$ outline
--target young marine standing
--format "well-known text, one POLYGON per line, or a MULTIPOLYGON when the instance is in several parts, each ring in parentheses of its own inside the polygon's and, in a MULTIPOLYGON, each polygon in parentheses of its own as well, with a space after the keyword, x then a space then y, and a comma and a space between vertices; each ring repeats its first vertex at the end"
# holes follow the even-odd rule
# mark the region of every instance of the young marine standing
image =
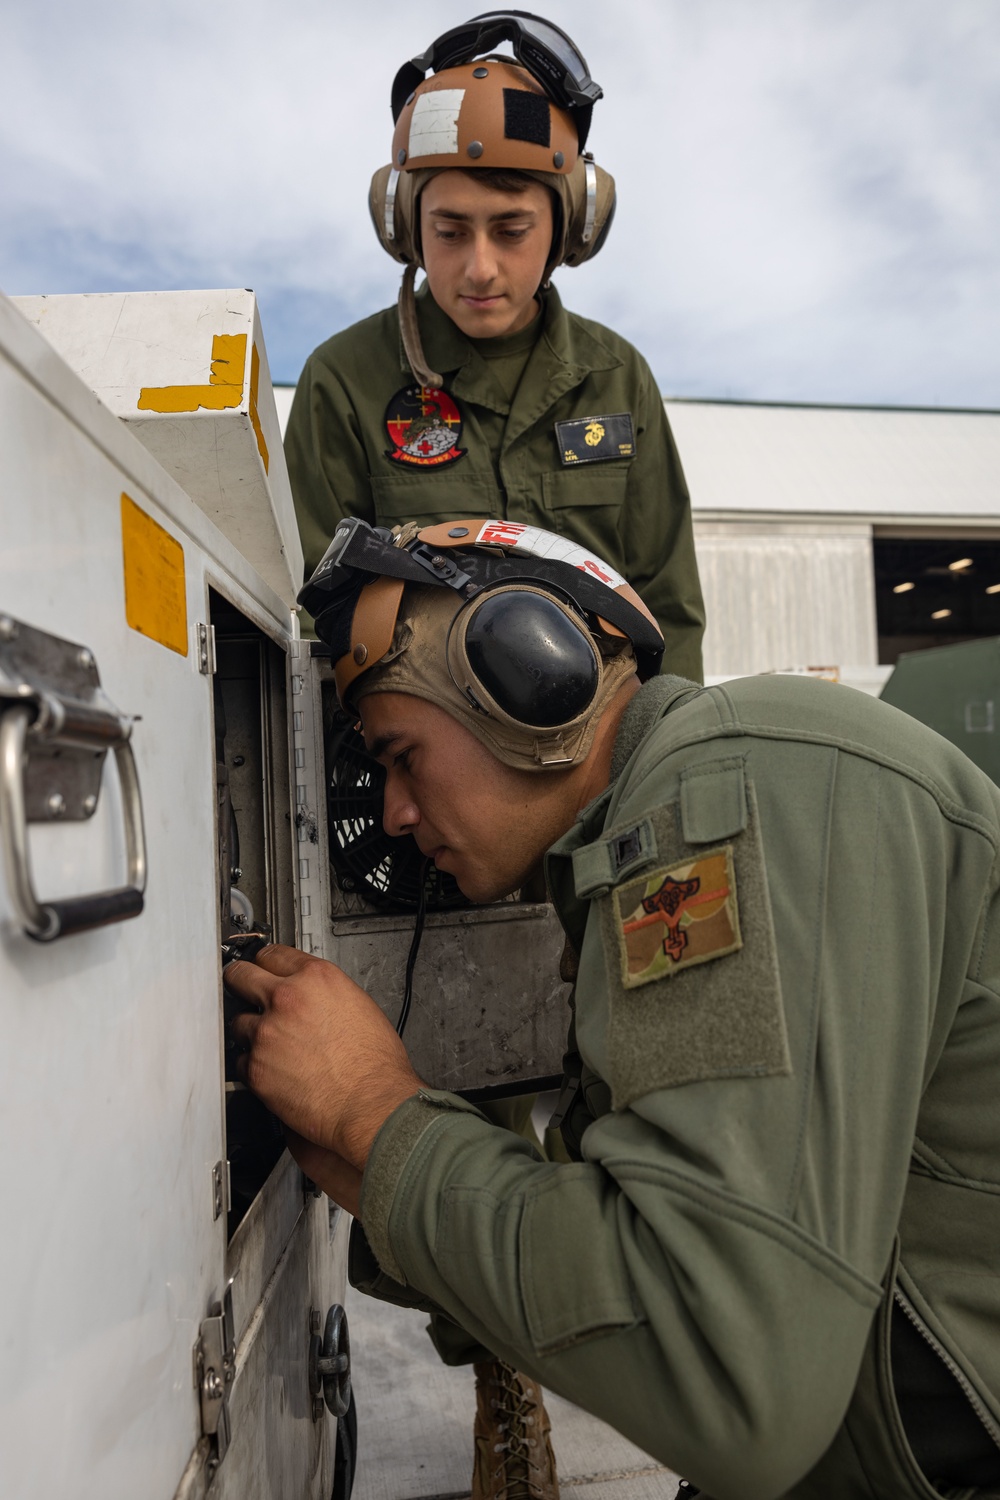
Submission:
POLYGON ((382 527, 488 515, 557 531, 603 556, 631 582, 659 622, 674 669, 700 681, 704 617, 686 486, 655 379, 637 350, 611 330, 566 311, 550 278, 557 265, 580 265, 603 248, 615 212, 615 182, 584 150, 594 101, 602 96, 570 38, 538 17, 498 12, 447 33, 399 71, 394 84, 392 162, 375 173, 369 198, 373 223, 382 248, 406 266, 399 303, 328 339, 309 359, 299 382, 285 440, 308 576, 319 562, 340 519, 354 514, 382 527), (481 56, 504 40, 512 41, 518 62, 481 56), (427 279, 413 294, 417 266, 427 279))

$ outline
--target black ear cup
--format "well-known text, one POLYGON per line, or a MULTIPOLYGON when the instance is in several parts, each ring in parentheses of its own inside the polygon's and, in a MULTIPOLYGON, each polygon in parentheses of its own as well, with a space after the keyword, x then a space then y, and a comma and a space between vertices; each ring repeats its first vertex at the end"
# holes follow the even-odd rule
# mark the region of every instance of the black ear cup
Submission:
POLYGON ((522 589, 488 594, 473 610, 464 633, 465 653, 474 674, 501 711, 520 724, 543 731, 573 722, 588 709, 596 695, 601 677, 597 653, 583 624, 578 625, 554 600, 522 589))

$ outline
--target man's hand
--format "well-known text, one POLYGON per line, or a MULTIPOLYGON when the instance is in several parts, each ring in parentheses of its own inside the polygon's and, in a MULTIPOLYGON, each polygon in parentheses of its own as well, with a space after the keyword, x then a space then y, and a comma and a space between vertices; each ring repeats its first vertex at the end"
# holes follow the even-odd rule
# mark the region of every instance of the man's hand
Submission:
POLYGON ((337 1154, 308 1140, 286 1127, 285 1139, 288 1150, 303 1172, 310 1179, 331 1198, 355 1217, 359 1217, 362 1173, 337 1154))
POLYGON ((241 960, 226 967, 226 984, 238 997, 260 1008, 260 1014, 241 1014, 231 1023, 234 1036, 250 1045, 249 1055, 241 1059, 242 1077, 267 1106, 300 1136, 334 1154, 359 1173, 363 1172, 375 1134, 394 1109, 422 1086, 393 1027, 370 997, 336 966, 279 944, 260 951, 254 964, 241 960))

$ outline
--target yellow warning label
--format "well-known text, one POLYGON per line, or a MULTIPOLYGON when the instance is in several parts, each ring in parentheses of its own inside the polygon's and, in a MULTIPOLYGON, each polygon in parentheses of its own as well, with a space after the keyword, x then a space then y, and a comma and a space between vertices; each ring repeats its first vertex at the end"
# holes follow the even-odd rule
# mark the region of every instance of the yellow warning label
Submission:
POLYGON ((239 407, 242 403, 246 364, 247 334, 213 336, 212 359, 208 385, 189 386, 145 387, 140 390, 138 409, 164 413, 193 412, 200 409, 220 411, 239 407))
POLYGON ((121 507, 126 621, 131 628, 186 657, 189 649, 187 618, 184 554, 182 545, 122 492, 121 507))

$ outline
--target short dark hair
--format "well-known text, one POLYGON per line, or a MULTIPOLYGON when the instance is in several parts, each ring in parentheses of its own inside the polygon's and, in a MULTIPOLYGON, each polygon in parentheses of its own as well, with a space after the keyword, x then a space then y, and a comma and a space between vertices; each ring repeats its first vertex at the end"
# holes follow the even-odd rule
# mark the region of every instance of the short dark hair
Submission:
POLYGON ((474 169, 458 168, 469 176, 498 192, 512 194, 521 192, 538 179, 523 171, 498 167, 474 169))

